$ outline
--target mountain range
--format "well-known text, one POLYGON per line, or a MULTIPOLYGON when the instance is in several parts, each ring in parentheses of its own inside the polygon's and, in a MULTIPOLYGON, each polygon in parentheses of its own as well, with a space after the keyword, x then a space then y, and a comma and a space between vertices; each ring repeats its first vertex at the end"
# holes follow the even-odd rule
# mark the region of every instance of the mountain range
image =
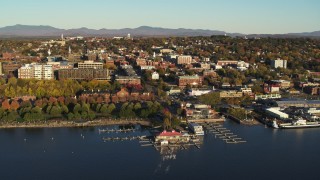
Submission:
POLYGON ((170 36, 201 36, 224 35, 226 34, 233 37, 237 36, 258 37, 320 37, 320 31, 298 33, 276 34, 248 34, 234 33, 230 33, 223 31, 215 30, 193 29, 187 29, 183 28, 175 29, 155 27, 143 26, 136 28, 110 29, 103 28, 98 30, 85 28, 86 27, 75 29, 61 29, 50 26, 44 26, 42 25, 38 26, 28 25, 24 25, 16 24, 18 25, 8 26, 0 28, 0 38, 17 37, 57 37, 63 34, 66 36, 82 36, 86 37, 91 36, 107 37, 122 36, 126 36, 127 34, 131 34, 131 36, 142 37, 159 36, 157 37, 170 36))

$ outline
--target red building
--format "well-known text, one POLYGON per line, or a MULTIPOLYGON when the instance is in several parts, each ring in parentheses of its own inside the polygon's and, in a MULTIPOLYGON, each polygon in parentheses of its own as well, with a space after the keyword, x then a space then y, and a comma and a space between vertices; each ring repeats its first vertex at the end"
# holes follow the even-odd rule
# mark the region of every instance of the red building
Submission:
POLYGON ((188 85, 188 84, 192 86, 202 86, 203 80, 204 79, 200 76, 179 76, 178 79, 178 86, 180 87, 184 87, 188 85))

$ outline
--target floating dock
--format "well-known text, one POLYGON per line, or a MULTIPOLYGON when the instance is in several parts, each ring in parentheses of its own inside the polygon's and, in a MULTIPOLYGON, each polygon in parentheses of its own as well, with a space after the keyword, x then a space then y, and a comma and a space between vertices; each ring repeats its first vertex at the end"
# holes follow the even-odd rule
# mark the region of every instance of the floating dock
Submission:
POLYGON ((233 144, 240 143, 244 143, 247 141, 241 140, 243 139, 236 136, 238 135, 236 135, 229 130, 225 128, 220 124, 215 124, 217 123, 212 124, 208 123, 205 123, 201 125, 206 129, 206 132, 213 133, 215 136, 215 138, 219 138, 223 140, 227 143, 229 144, 229 143, 233 144))

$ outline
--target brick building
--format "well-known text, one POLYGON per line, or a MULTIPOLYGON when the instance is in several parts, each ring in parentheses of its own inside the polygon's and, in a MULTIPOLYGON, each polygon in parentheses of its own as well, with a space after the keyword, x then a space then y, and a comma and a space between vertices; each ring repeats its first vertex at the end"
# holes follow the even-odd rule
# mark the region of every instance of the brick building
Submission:
POLYGON ((111 79, 110 74, 112 72, 107 69, 60 69, 58 72, 58 79, 64 79, 83 80, 94 80, 92 79, 101 80, 109 80, 111 79))
POLYGON ((190 56, 178 56, 177 59, 177 64, 191 64, 192 60, 192 57, 190 56))
POLYGON ((178 86, 180 87, 184 87, 188 85, 188 84, 192 86, 202 86, 203 80, 204 79, 200 76, 179 76, 178 79, 178 86))

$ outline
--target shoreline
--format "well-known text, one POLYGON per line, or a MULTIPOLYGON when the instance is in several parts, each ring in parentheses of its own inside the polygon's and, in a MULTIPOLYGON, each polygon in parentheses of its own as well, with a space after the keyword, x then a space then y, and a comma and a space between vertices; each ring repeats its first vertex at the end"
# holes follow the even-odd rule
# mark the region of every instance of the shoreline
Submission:
POLYGON ((148 126, 151 126, 152 124, 151 120, 125 120, 121 119, 119 120, 99 119, 101 120, 95 120, 83 122, 70 121, 62 120, 51 120, 46 122, 40 123, 0 123, 0 129, 4 129, 23 128, 61 128, 65 127, 69 128, 76 127, 92 127, 99 126, 116 125, 137 124, 148 126))

